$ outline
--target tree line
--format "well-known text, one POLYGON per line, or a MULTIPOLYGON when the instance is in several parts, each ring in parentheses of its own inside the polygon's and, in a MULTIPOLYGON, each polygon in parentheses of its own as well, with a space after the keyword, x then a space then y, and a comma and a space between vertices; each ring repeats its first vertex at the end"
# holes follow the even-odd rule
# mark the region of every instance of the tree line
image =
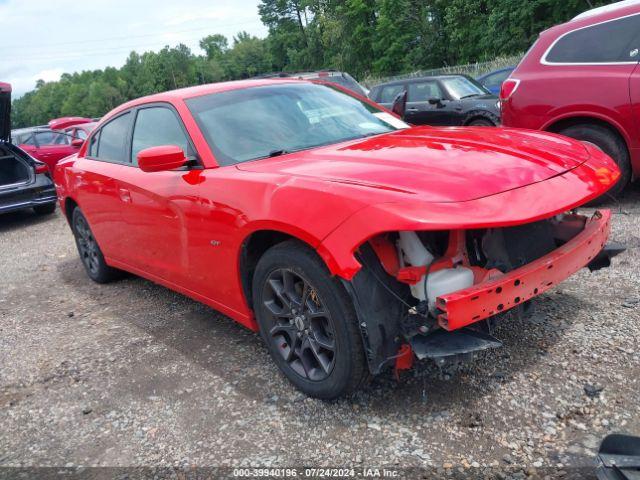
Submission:
POLYGON ((527 50, 542 30, 567 20, 587 9, 610 3, 614 0, 260 0, 259 16, 269 32, 266 38, 258 38, 242 31, 229 42, 224 35, 215 34, 204 37, 199 44, 203 53, 195 53, 183 44, 164 48, 158 52, 130 53, 123 67, 63 74, 59 81, 51 82, 38 81, 35 89, 14 100, 12 112, 14 127, 42 124, 52 118, 71 115, 98 117, 127 100, 154 93, 192 85, 251 77, 270 72, 312 70, 332 68, 350 73, 359 79, 369 76, 378 77, 450 65, 482 61, 527 50))

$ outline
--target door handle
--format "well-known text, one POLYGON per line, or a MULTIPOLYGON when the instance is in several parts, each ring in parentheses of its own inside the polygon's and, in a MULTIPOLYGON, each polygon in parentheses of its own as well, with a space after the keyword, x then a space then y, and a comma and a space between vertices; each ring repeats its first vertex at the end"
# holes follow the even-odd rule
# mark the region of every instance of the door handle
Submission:
POLYGON ((129 190, 123 188, 119 188, 119 196, 121 200, 125 203, 131 203, 132 199, 131 200, 131 195, 129 190))
POLYGON ((420 110, 417 108, 409 108, 405 111, 412 112, 417 112, 420 110))

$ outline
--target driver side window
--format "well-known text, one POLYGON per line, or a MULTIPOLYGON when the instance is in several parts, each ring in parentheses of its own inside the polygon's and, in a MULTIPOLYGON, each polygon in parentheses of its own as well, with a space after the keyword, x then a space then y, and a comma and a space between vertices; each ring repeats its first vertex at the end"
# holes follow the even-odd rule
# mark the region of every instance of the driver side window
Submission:
POLYGON ((443 99, 443 95, 438 83, 434 81, 428 81, 430 82, 409 83, 407 102, 427 102, 431 98, 443 99))
POLYGON ((177 145, 184 151, 186 156, 188 157, 193 155, 189 142, 180 122, 175 114, 171 109, 164 107, 148 107, 138 111, 135 123, 132 142, 131 157, 131 162, 134 166, 138 164, 137 156, 140 151, 152 147, 166 145, 177 145))

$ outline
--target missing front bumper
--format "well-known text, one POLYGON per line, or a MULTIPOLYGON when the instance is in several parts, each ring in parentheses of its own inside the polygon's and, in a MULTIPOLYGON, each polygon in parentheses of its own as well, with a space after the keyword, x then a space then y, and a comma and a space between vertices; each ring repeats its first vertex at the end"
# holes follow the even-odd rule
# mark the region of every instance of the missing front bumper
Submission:
POLYGON ((610 231, 610 210, 596 211, 587 223, 584 230, 563 245, 543 257, 494 279, 477 284, 472 287, 438 297, 437 306, 441 312, 438 316, 438 323, 446 330, 453 331, 509 310, 543 293, 597 259, 605 247, 610 231))

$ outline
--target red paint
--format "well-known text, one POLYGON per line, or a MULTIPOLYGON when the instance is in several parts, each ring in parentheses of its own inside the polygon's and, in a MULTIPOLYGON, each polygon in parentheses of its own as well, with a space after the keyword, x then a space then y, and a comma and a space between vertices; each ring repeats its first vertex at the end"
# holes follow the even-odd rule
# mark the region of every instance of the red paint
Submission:
POLYGON ((591 218, 582 232, 554 251, 534 261, 508 273, 475 285, 469 288, 439 297, 436 301, 437 307, 444 312, 438 318, 440 325, 448 330, 455 330, 510 309, 548 290, 566 279, 590 262, 604 246, 610 233, 610 210, 601 210, 591 218))
POLYGON ((138 164, 139 168, 144 172, 157 172, 171 170, 184 166, 186 159, 184 151, 180 147, 173 145, 168 145, 164 146, 152 147, 140 151, 137 156, 138 164))
POLYGON ((400 269, 398 250, 388 237, 387 235, 380 235, 370 240, 369 242, 381 263, 385 271, 391 276, 396 276, 400 269))
POLYGON ((409 344, 403 344, 400 348, 396 358, 394 371, 395 369, 396 378, 400 377, 399 376, 399 371, 412 369, 414 360, 413 352, 409 344))
MULTIPOLYGON (((595 119, 606 123, 623 137, 630 152, 632 168, 635 176, 640 175, 640 83, 640 67, 633 60, 627 63, 592 65, 571 65, 543 64, 542 60, 549 47, 561 36, 576 29, 627 16, 640 13, 640 5, 636 4, 584 18, 577 19, 542 32, 538 40, 505 83, 501 92, 502 104, 502 122, 504 126, 540 130, 553 130, 559 122, 579 118, 595 119), (511 92, 517 80, 517 88, 511 92)), ((631 50, 638 45, 629 45, 631 50)))
POLYGON ((50 144, 29 145, 23 144, 19 146, 33 157, 47 164, 50 171, 54 170, 56 164, 62 159, 78 152, 79 147, 70 144, 66 145, 50 144))
POLYGON ((63 130, 69 127, 81 124, 84 124, 93 122, 92 118, 78 117, 60 117, 62 118, 53 119, 48 122, 48 125, 51 130, 63 130))
POLYGON ((616 165, 605 155, 561 136, 505 129, 421 127, 221 168, 183 101, 187 98, 222 91, 298 80, 276 79, 213 84, 154 95, 125 104, 106 116, 104 121, 133 106, 162 101, 175 107, 204 166, 203 170, 146 172, 136 167, 86 159, 87 143, 73 156, 57 165, 54 177, 63 207, 67 198, 79 203, 109 264, 150 279, 214 307, 252 329, 258 328, 243 294, 240 269, 242 245, 255 231, 272 230, 293 236, 315 248, 332 273, 348 280, 361 268, 353 253, 365 242, 381 234, 403 230, 457 230, 514 225, 551 217, 605 193, 619 175, 616 165))

